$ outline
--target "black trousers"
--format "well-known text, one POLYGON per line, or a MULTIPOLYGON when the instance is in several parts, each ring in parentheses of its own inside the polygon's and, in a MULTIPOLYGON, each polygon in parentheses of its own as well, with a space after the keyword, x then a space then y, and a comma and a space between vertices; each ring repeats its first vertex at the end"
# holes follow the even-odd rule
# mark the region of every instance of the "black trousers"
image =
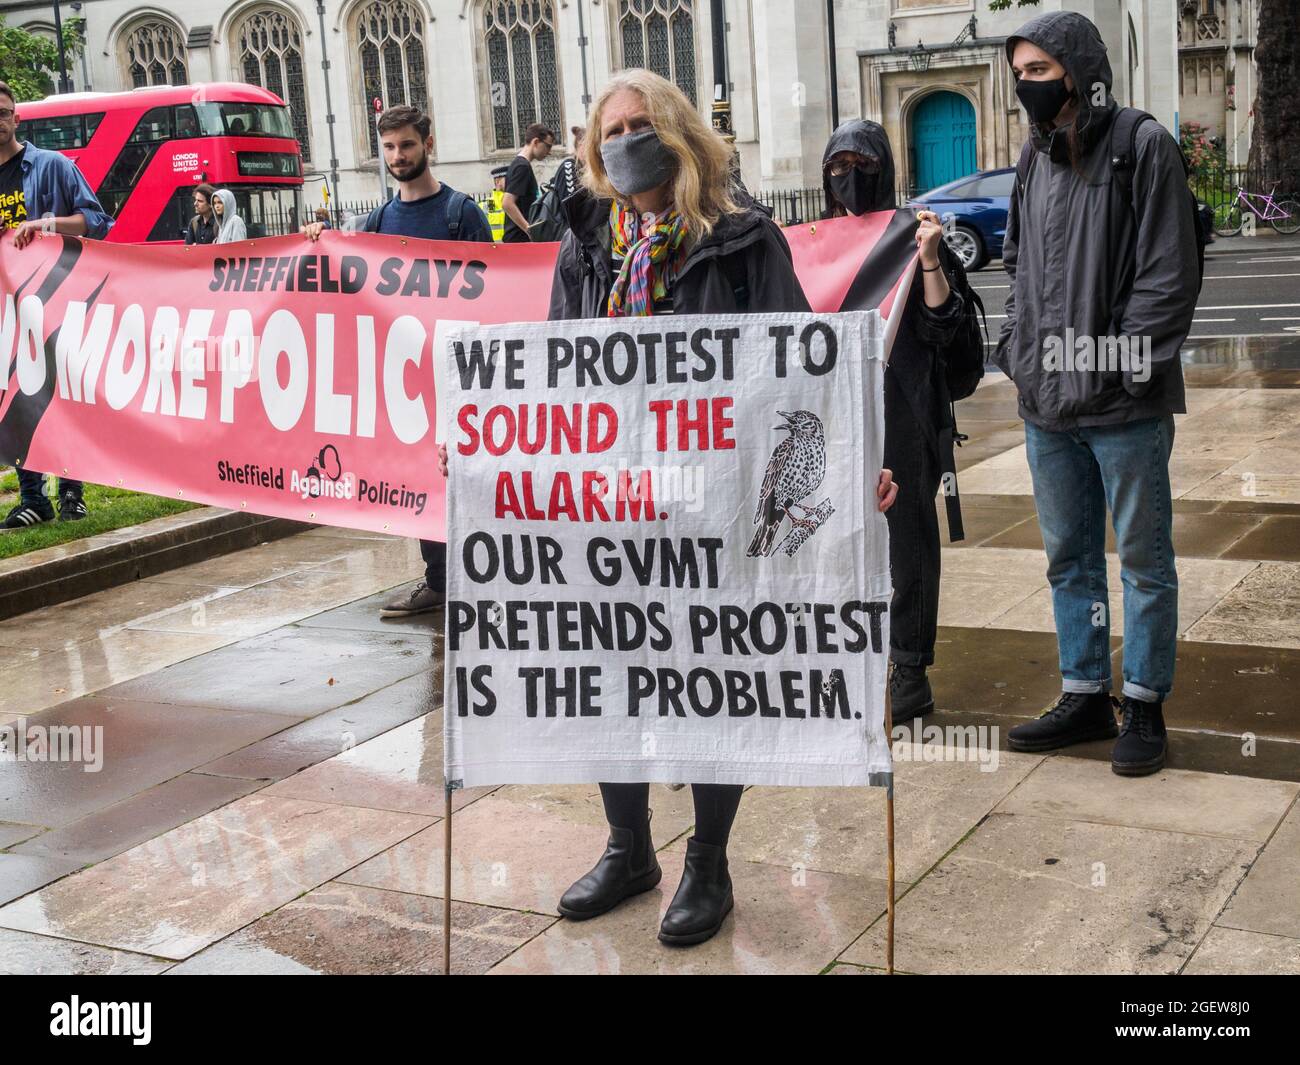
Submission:
POLYGON ((446 560, 447 554, 445 542, 420 540, 421 556, 425 563, 425 578, 428 585, 433 590, 445 593, 446 589, 446 560))
MULTIPOLYGON (((743 785, 693 784, 692 789, 695 808, 695 823, 694 838, 701 843, 725 848, 743 792, 743 785)), ((600 788, 606 816, 611 826, 630 829, 638 832, 644 830, 649 808, 649 785, 645 783, 618 784, 600 783, 600 788)))
POLYGON ((897 664, 923 667, 933 664, 939 603, 940 557, 939 519, 934 499, 941 480, 938 462, 895 376, 886 370, 884 463, 900 486, 895 503, 886 514, 890 535, 890 562, 894 589, 890 612, 890 659, 897 664))

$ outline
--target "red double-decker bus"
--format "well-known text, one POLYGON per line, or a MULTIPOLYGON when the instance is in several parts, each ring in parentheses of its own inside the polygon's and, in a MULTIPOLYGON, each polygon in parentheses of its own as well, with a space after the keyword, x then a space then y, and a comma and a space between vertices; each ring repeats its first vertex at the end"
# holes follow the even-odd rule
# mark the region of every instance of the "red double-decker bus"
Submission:
POLYGON ((74 93, 18 105, 18 137, 73 158, 115 224, 106 239, 113 242, 179 241, 193 213, 193 188, 202 181, 233 192, 250 237, 266 235, 273 222, 297 227, 303 182, 300 148, 293 134, 289 109, 278 96, 257 86, 241 83, 214 83, 195 86, 156 86, 115 93, 74 93))

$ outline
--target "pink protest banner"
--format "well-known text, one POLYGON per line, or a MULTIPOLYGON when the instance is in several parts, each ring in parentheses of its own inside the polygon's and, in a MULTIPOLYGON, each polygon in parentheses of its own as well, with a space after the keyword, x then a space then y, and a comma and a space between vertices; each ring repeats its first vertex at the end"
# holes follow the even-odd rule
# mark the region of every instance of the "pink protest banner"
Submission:
MULTIPOLYGON (((41 237, 20 251, 0 235, 0 459, 34 471, 279 517, 431 539, 445 538, 445 483, 436 464, 437 380, 445 360, 433 356, 441 323, 499 324, 545 320, 558 244, 498 245, 433 241, 330 231, 317 244, 292 236, 221 246, 118 245, 58 236, 41 237)), ((885 315, 915 252, 911 215, 903 210, 787 228, 786 232, 800 279, 816 312, 880 308, 885 315)))
POLYGON ((556 244, 520 248, 327 232, 317 244, 294 236, 207 247, 122 246, 48 235, 17 251, 7 239, 0 248, 0 458, 33 470, 270 515, 369 530, 441 539, 444 525, 444 480, 437 470, 434 337, 439 320, 491 323, 545 319, 556 244))

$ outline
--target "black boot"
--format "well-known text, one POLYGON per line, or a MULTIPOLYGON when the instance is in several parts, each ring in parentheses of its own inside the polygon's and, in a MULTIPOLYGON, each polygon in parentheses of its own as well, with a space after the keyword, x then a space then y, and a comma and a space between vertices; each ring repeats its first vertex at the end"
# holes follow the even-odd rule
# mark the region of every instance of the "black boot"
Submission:
POLYGON ((1012 728, 1008 733, 1008 743, 1011 751, 1038 752, 1056 749, 1086 741, 1115 737, 1117 733, 1112 699, 1107 692, 1087 693, 1066 693, 1062 694, 1056 703, 1035 720, 1012 728))
POLYGON ((1112 756, 1112 771, 1119 775, 1142 776, 1154 773, 1164 766, 1167 752, 1167 734, 1160 702, 1146 702, 1127 697, 1122 700, 1122 722, 1112 756))
POLYGON ((889 680, 891 723, 896 724, 901 721, 910 720, 934 710, 934 699, 925 667, 908 666, 895 663, 891 667, 889 680))
POLYGON ((733 894, 725 848, 702 843, 693 837, 688 840, 683 875, 676 893, 664 916, 658 937, 661 942, 673 945, 689 945, 706 941, 716 933, 734 904, 733 894))
POLYGON ((597 916, 611 910, 626 898, 648 891, 660 882, 662 874, 653 846, 650 829, 650 819, 648 816, 642 832, 610 825, 610 837, 605 852, 594 868, 572 885, 561 898, 557 908, 563 916, 575 920, 583 920, 597 916))

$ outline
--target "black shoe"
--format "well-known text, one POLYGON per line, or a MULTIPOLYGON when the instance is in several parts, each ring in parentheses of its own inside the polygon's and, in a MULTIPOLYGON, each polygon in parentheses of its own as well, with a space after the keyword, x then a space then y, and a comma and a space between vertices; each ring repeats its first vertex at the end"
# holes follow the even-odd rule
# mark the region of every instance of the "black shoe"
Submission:
POLYGON ((714 936, 735 904, 725 848, 702 843, 693 837, 688 840, 682 879, 662 921, 658 937, 661 942, 672 945, 689 945, 704 942, 714 936))
POLYGON ((58 516, 60 521, 76 521, 87 517, 88 511, 81 494, 71 492, 60 496, 58 516))
POLYGON ((916 667, 892 663, 889 680, 891 719, 893 724, 929 713, 934 709, 934 699, 925 667, 916 667))
POLYGON ((1055 704, 1033 721, 1013 727, 1008 733, 1008 745, 1012 751, 1037 752, 1052 750, 1091 740, 1114 738, 1117 734, 1112 698, 1107 692, 1089 693, 1075 693, 1067 692, 1062 694, 1055 704))
POLYGON ((644 830, 640 834, 631 829, 610 826, 610 837, 605 852, 594 868, 572 885, 563 895, 558 905, 558 911, 564 916, 573 920, 585 920, 609 911, 625 899, 652 889, 660 882, 663 874, 653 847, 648 818, 644 830))
POLYGON ((36 504, 20 503, 11 510, 0 528, 9 531, 24 529, 55 520, 54 508, 48 500, 43 498, 41 502, 36 504))
POLYGON ((1146 702, 1127 697, 1122 700, 1122 722, 1112 756, 1112 771, 1119 775, 1130 776, 1145 776, 1156 772, 1164 766, 1167 753, 1167 731, 1164 723, 1161 702, 1146 702))

